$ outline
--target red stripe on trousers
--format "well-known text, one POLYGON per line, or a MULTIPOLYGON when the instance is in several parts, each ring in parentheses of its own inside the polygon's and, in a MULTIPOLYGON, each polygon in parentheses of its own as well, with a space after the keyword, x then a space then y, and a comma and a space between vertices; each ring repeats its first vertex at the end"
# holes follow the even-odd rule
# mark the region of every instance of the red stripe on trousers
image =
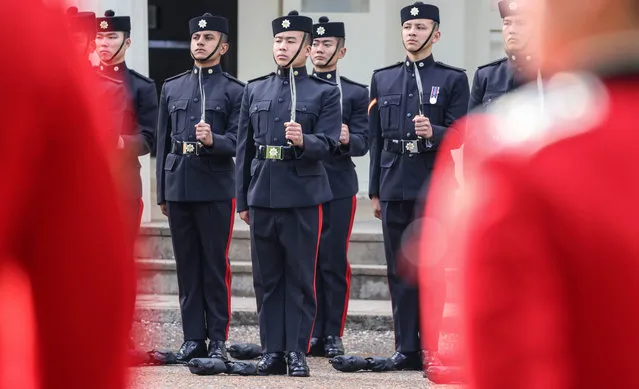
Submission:
POLYGON ((316 248, 316 252, 314 264, 313 288, 314 298, 316 305, 315 313, 312 325, 307 348, 307 353, 310 352, 310 345, 314 328, 315 320, 317 316, 317 302, 316 285, 316 281, 317 263, 321 236, 323 220, 323 209, 321 203, 318 207, 318 214, 319 218, 318 223, 318 232, 316 248))
POLYGON ((230 218, 230 225, 225 254, 226 266, 225 282, 227 290, 227 294, 228 322, 227 321, 225 340, 227 340, 229 331, 232 313, 231 308, 231 292, 232 272, 230 263, 229 254, 233 231, 235 215, 236 203, 236 199, 233 197, 232 202, 230 218))
POLYGON ((356 196, 352 196, 352 206, 350 222, 346 242, 346 289, 345 300, 340 331, 340 337, 342 337, 344 330, 346 321, 350 295, 351 282, 352 272, 350 264, 348 260, 348 252, 350 240, 356 211, 356 207, 357 203, 356 196))

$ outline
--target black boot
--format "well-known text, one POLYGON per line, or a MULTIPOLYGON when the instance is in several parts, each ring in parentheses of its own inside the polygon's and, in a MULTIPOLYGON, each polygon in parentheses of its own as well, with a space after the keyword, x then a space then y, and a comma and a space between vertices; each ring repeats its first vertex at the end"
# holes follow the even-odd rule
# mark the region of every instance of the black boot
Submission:
POLYGON ((305 354, 300 352, 289 352, 287 356, 288 362, 288 375, 296 377, 310 377, 310 370, 306 361, 305 354))
POLYGON ((228 361, 228 356, 225 343, 224 341, 216 341, 210 340, 208 348, 208 358, 216 358, 220 359, 224 361, 228 361))
POLYGON ((175 357, 179 363, 186 363, 194 358, 203 358, 207 357, 207 348, 205 340, 188 340, 183 343, 175 357))
POLYGON ((344 348, 341 337, 335 336, 327 336, 324 340, 324 355, 329 358, 335 357, 339 355, 344 355, 344 348))
POLYGON ((257 364, 257 375, 285 375, 287 372, 287 367, 285 357, 283 352, 279 352, 275 353, 265 353, 257 364))
POLYGON ((313 337, 312 339, 311 337, 310 347, 310 351, 306 354, 312 356, 322 357, 325 355, 324 346, 324 340, 322 339, 313 337))
POLYGON ((412 352, 404 353, 396 352, 390 357, 393 363, 396 370, 414 370, 421 371, 422 367, 421 352, 412 352))

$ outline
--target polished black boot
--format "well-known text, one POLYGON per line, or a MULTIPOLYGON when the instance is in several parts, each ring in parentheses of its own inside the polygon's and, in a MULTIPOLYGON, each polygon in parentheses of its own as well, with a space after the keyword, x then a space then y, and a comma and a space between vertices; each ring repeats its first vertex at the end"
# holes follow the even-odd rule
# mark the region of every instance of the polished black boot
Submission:
POLYGON ((203 358, 207 357, 207 348, 205 340, 190 340, 184 342, 177 353, 176 358, 179 363, 186 363, 194 358, 203 358))
POLYGON ((224 341, 213 341, 213 340, 209 342, 208 351, 208 358, 216 358, 220 359, 224 361, 228 361, 228 356, 225 343, 224 341))
POLYGON ((261 358, 257 364, 257 375, 285 375, 287 372, 287 366, 285 356, 283 352, 278 352, 276 353, 265 353, 261 358))
POLYGON ((404 353, 396 352, 390 357, 396 370, 414 370, 421 371, 422 367, 421 352, 416 352, 404 353))
POLYGON ((344 348, 341 337, 335 336, 327 336, 324 340, 324 355, 329 358, 335 357, 339 355, 344 355, 344 348))
POLYGON ((324 346, 324 341, 323 339, 312 337, 310 343, 310 349, 307 355, 313 356, 322 357, 325 355, 324 346))
POLYGON ((288 361, 288 375, 296 377, 306 377, 310 376, 310 370, 306 361, 305 354, 300 352, 289 352, 287 356, 288 361))

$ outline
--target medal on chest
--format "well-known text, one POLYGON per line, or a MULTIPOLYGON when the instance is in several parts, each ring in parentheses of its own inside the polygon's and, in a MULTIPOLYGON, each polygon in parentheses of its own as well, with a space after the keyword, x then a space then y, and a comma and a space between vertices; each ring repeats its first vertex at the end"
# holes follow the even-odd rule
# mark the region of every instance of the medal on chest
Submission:
POLYGON ((440 90, 440 87, 436 86, 433 86, 431 89, 430 99, 429 100, 430 104, 436 104, 436 102, 437 102, 440 90))

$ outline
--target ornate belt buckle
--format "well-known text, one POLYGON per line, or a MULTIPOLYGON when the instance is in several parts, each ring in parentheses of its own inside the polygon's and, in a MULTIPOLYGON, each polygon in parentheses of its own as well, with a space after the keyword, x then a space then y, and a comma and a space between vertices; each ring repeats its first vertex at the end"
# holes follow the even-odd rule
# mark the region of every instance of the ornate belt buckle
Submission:
POLYGON ((191 154, 199 155, 199 144, 195 142, 183 142, 182 145, 182 154, 185 155, 193 155, 191 154))
POLYGON ((417 153, 419 152, 418 147, 418 141, 416 140, 406 140, 408 141, 404 141, 404 146, 405 150, 409 153, 417 153))
POLYGON ((265 157, 267 159, 277 160, 281 160, 282 158, 282 146, 266 146, 266 150, 265 157))

